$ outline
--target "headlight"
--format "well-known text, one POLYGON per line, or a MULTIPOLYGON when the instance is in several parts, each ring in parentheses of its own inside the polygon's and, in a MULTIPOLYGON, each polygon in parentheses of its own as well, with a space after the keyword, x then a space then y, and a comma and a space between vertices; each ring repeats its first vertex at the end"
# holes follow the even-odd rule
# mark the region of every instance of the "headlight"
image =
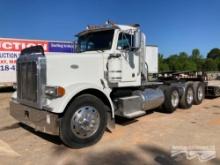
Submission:
POLYGON ((57 86, 46 86, 45 90, 45 94, 48 96, 57 98, 55 97, 62 97, 65 93, 65 89, 63 87, 57 86))
POLYGON ((13 88, 13 89, 17 90, 17 83, 15 81, 12 86, 13 88))

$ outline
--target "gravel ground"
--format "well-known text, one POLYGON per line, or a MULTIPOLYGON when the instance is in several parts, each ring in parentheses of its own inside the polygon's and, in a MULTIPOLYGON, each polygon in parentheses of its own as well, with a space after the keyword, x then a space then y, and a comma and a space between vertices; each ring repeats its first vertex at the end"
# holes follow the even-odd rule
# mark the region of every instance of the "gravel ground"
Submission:
MULTIPOLYGON (((23 165, 36 164, 47 165, 71 165, 69 164, 86 165, 90 164, 99 165, 123 164, 126 165, 138 165, 147 164, 152 165, 156 164, 161 165, 197 165, 199 164, 220 165, 220 98, 210 99, 206 99, 201 105, 195 106, 188 110, 178 109, 174 114, 165 114, 153 111, 146 115, 133 120, 125 120, 118 117, 116 128, 112 133, 106 132, 101 140, 93 146, 81 149, 71 149, 62 144, 58 137, 36 132, 31 128, 24 125, 20 124, 9 115, 9 101, 11 92, 7 90, 0 92, 0 165, 10 164, 23 165), (212 153, 216 153, 216 158, 203 162, 198 156, 190 160, 186 158, 186 154, 181 154, 175 157, 171 157, 171 150, 176 146, 187 147, 188 150, 193 149, 208 150, 212 153)), ((208 152, 203 152, 200 157, 207 156, 208 152)))

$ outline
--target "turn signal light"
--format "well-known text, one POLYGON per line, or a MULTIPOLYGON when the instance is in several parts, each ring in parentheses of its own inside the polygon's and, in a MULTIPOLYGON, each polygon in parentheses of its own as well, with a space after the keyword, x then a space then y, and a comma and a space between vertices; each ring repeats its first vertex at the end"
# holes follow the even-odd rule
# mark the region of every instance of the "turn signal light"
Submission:
POLYGON ((59 97, 64 96, 65 92, 65 89, 62 87, 57 87, 56 91, 57 89, 57 96, 61 96, 59 97))
POLYGON ((61 97, 65 95, 65 89, 63 87, 59 86, 46 86, 45 93, 47 95, 53 97, 61 97))

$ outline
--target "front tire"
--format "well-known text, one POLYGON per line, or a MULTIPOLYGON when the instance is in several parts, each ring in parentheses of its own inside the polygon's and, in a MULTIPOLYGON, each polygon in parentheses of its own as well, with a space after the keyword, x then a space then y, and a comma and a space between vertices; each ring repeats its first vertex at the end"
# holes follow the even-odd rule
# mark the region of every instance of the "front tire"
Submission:
POLYGON ((66 111, 62 119, 61 118, 60 133, 60 137, 63 142, 68 146, 74 148, 79 148, 88 146, 94 144, 100 140, 106 128, 107 122, 107 111, 108 111, 107 107, 100 99, 95 96, 88 94, 83 94, 75 99, 71 102, 66 111))

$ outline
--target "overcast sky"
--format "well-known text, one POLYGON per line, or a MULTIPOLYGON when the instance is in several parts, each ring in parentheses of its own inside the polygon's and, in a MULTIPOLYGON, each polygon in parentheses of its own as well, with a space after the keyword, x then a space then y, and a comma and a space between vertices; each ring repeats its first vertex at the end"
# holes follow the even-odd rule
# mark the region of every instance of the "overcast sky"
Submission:
POLYGON ((0 9, 0 37, 20 38, 29 39, 58 40, 73 40, 76 33, 84 29, 89 24, 102 24, 108 19, 110 19, 117 23, 122 24, 139 23, 142 29, 145 33, 147 37, 147 44, 154 45, 158 45, 160 52, 166 56, 184 51, 191 53, 192 48, 199 48, 204 56, 209 50, 215 47, 220 47, 220 0, 129 0, 89 0, 59 0, 1 0, 0 9))

